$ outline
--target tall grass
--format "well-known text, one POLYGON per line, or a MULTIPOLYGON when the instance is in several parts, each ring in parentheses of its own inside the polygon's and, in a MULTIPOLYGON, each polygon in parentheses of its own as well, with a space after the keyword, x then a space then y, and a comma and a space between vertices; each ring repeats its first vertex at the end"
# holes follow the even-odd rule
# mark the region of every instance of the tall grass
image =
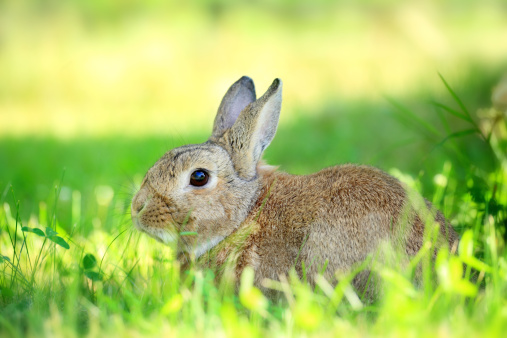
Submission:
MULTIPOLYGON (((253 270, 245 269, 238 290, 225 279, 216 282, 213 271, 193 267, 182 272, 172 249, 158 244, 132 230, 129 215, 129 204, 114 195, 118 192, 107 186, 98 187, 93 193, 93 215, 83 215, 81 192, 63 190, 64 175, 51 194, 53 203, 40 202, 36 212, 26 221, 20 216, 23 205, 17 200, 15 187, 7 186, 0 196, 0 333, 9 336, 123 336, 128 335, 205 336, 290 336, 294 335, 359 336, 369 335, 426 336, 502 336, 507 330, 507 253, 505 249, 507 217, 507 163, 504 147, 507 139, 505 111, 499 106, 481 110, 476 117, 448 84, 442 79, 449 92, 450 103, 431 102, 441 116, 444 132, 418 118, 412 110, 392 101, 407 125, 411 125, 425 137, 441 140, 434 143, 452 155, 433 179, 433 203, 447 215, 452 214, 452 224, 463 235, 458 248, 440 250, 431 269, 432 236, 430 231, 420 253, 402 270, 395 264, 375 264, 373 269, 384 285, 384 297, 372 303, 351 287, 350 281, 364 266, 339 277, 339 284, 333 285, 320 276, 314 288, 299 279, 293 271, 276 281, 265 281, 265 285, 279 292, 279 301, 269 301, 253 284, 253 270), (482 156, 494 164, 490 170, 470 162, 456 141, 472 133, 479 135, 473 142, 480 142, 490 150, 482 156), (58 215, 63 194, 68 204, 71 225, 62 224, 58 215), (424 285, 416 286, 413 281, 418 264, 423 267, 424 285), (451 122, 456 117, 467 125, 465 129, 453 130, 451 122), (466 179, 456 175, 458 165, 465 165, 466 179)), ((393 174, 417 190, 421 189, 421 180, 393 169, 393 174)))

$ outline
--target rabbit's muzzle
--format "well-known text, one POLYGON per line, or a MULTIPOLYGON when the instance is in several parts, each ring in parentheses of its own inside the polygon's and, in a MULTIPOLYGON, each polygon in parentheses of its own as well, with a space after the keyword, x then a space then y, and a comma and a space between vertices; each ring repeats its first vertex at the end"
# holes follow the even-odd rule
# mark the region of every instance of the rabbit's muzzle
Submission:
POLYGON ((132 202, 131 211, 132 220, 134 225, 139 231, 143 232, 156 239, 156 240, 165 244, 176 242, 178 230, 180 226, 175 220, 172 215, 173 209, 163 196, 159 196, 150 192, 142 188, 134 198, 132 202))
POLYGON ((170 231, 177 231, 173 228, 179 223, 173 218, 173 213, 176 211, 171 202, 165 197, 157 193, 152 191, 145 186, 140 189, 138 193, 134 196, 131 207, 131 216, 134 224, 140 231, 149 232, 148 229, 162 229, 170 231))

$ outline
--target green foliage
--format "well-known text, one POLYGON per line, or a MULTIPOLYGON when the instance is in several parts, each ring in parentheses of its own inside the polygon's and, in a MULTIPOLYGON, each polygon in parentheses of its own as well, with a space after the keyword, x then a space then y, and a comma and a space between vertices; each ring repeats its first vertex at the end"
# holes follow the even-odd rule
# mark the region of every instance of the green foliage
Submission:
POLYGON ((88 253, 88 254, 85 255, 82 260, 82 266, 84 270, 88 270, 92 269, 97 265, 97 261, 94 255, 88 253))
POLYGON ((62 237, 58 236, 57 237, 58 233, 53 230, 52 228, 48 227, 46 227, 46 233, 39 229, 38 228, 22 227, 22 231, 27 232, 35 233, 35 234, 46 238, 62 247, 69 250, 70 246, 69 245, 62 237))
POLYGON ((43 231, 37 228, 23 227, 22 226, 22 231, 27 232, 31 232, 36 234, 42 237, 45 237, 46 235, 43 231))
MULTIPOLYGON (((507 254, 506 249, 507 163, 501 145, 507 139, 503 111, 481 117, 461 101, 459 93, 444 81, 443 85, 449 92, 449 102, 434 100, 430 103, 441 117, 442 125, 418 118, 416 111, 392 100, 395 105, 390 112, 387 104, 366 115, 356 115, 364 105, 337 119, 326 113, 281 127, 279 135, 266 155, 269 160, 297 172, 311 172, 325 165, 351 160, 350 141, 366 151, 353 160, 390 167, 404 160, 393 173, 413 188, 431 193, 425 193, 462 234, 459 248, 438 250, 433 267, 431 263, 435 244, 430 231, 421 251, 411 262, 401 263, 394 254, 385 266, 369 261, 346 274, 339 275, 337 286, 320 276, 313 287, 299 279, 294 270, 277 280, 264 280, 265 293, 253 285, 254 273, 246 268, 236 290, 225 270, 220 279, 210 270, 193 268, 181 273, 172 248, 163 246, 132 229, 129 213, 129 196, 118 186, 127 180, 117 175, 123 171, 139 183, 142 173, 167 149, 180 143, 159 139, 77 140, 64 144, 54 140, 5 139, 0 155, 14 165, 0 169, 13 185, 6 183, 0 201, 0 334, 13 336, 132 335, 194 336, 199 335, 261 336, 284 335, 407 336, 452 335, 502 336, 507 329, 507 254), (422 163, 417 156, 422 152, 404 151, 403 158, 394 154, 376 157, 369 135, 381 117, 387 127, 401 111, 404 117, 399 120, 417 132, 406 131, 400 136, 392 132, 398 128, 394 123, 378 136, 394 144, 408 136, 425 142, 424 149, 434 149, 422 163), (366 294, 358 294, 351 286, 352 279, 371 264, 372 277, 382 282, 385 291, 381 299, 371 304, 366 294), (47 186, 38 192, 24 182, 23 168, 33 162, 33 158, 41 159, 35 184, 47 186), (66 162, 66 179, 53 184, 63 169, 44 162, 42 155, 57 151, 66 162), (479 158, 492 163, 487 166, 475 162, 469 150, 475 147, 484 150, 479 158), (413 276, 422 272, 423 285, 415 285, 413 276), (278 295, 278 301, 270 301, 268 295, 278 295), (98 149, 106 154, 96 157, 98 149)), ((206 137, 190 137, 198 143, 206 137)), ((194 234, 183 231, 182 236, 194 234)))
MULTIPOLYGON (((505 107, 490 104, 491 89, 505 63, 505 4, 499 0, 468 1, 336 0, 261 0, 251 1, 217 0, 182 1, 170 0, 0 0, 0 258, 0 336, 243 336, 504 336, 507 331, 507 128, 505 107), (352 162, 374 165, 388 171, 431 200, 462 235, 459 247, 439 251, 432 266, 433 241, 431 232, 418 255, 400 267, 394 254, 390 264, 373 266, 371 277, 384 283, 384 297, 372 304, 350 286, 353 277, 364 270, 370 261, 339 277, 337 286, 319 276, 315 286, 306 285, 304 263, 302 280, 293 273, 264 283, 266 293, 253 285, 253 270, 246 269, 236 289, 226 272, 192 268, 182 273, 172 250, 131 229, 130 199, 146 170, 168 149, 184 144, 204 142, 219 95, 215 90, 227 80, 245 73, 255 76, 259 89, 276 75, 286 80, 283 120, 265 156, 268 162, 294 174, 306 174, 337 163, 352 162), (446 72, 440 79, 432 73, 435 65, 446 72), (423 274, 422 286, 413 282, 416 273, 423 274), (376 95, 386 91, 393 96, 384 101, 376 95), (278 294, 280 301, 269 301, 267 294, 278 294)), ((213 264, 213 251, 202 257, 213 264)), ((244 232, 228 240, 240 242, 244 232)), ((195 233, 182 231, 181 237, 195 233)))

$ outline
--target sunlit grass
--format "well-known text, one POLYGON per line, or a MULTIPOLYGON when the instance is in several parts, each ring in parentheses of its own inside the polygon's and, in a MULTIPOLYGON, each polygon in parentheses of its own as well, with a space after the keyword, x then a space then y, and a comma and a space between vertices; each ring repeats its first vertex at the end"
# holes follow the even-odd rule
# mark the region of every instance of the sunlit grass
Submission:
MULTIPOLYGON (((31 336, 48 335, 65 336, 88 332, 121 336, 127 333, 177 335, 197 334, 262 336, 267 335, 319 334, 382 335, 404 335, 425 336, 432 334, 451 336, 473 335, 500 336, 506 328, 507 302, 507 259, 500 233, 502 214, 490 214, 482 208, 483 203, 473 202, 463 213, 474 216, 466 226, 481 224, 480 228, 470 229, 463 233, 458 255, 449 255, 447 248, 438 254, 434 274, 439 283, 435 288, 418 288, 411 283, 411 269, 400 270, 390 265, 376 265, 375 270, 381 277, 385 287, 383 299, 371 305, 355 293, 348 283, 353 275, 342 275, 336 288, 322 278, 317 278, 317 285, 314 290, 293 275, 286 276, 279 282, 265 282, 269 286, 280 291, 280 302, 270 303, 252 284, 252 272, 246 269, 237 295, 234 288, 215 284, 213 272, 193 269, 181 274, 170 247, 154 244, 152 240, 130 230, 128 215, 109 218, 105 215, 99 216, 109 230, 95 228, 89 235, 83 236, 78 229, 88 225, 77 222, 71 234, 57 224, 50 224, 54 217, 44 204, 39 205, 39 215, 28 222, 29 227, 43 230, 48 237, 55 231, 70 244, 68 249, 48 240, 43 235, 20 230, 22 225, 7 203, 0 210, 2 267, 0 299, 4 308, 0 315, 5 332, 23 332, 31 336), (463 262, 469 265, 464 276, 462 267, 463 262)), ((99 208, 114 204, 109 187, 103 187, 97 191, 95 204, 99 208)), ((507 181, 507 169, 505 165, 497 174, 503 190, 507 181)), ((432 251, 426 244, 410 266, 432 251)), ((448 183, 436 190, 446 198, 448 183)), ((72 205, 81 201, 75 191, 72 195, 72 205)), ((502 194, 497 203, 507 202, 502 194)), ((458 203, 467 198, 458 196, 458 203)))
POLYGON ((68 1, 36 6, 31 1, 15 0, 0 3, 0 336, 229 336, 252 337, 279 336, 503 336, 507 330, 507 159, 507 125, 502 90, 496 90, 491 107, 491 87, 500 77, 506 53, 504 7, 500 1, 464 2, 439 2, 367 1, 363 3, 315 1, 234 3, 224 0, 210 0, 203 6, 166 1, 68 1), (133 230, 130 218, 130 200, 147 169, 167 150, 183 144, 205 142, 221 96, 233 81, 244 74, 254 77, 259 95, 276 76, 284 79, 284 103, 278 135, 264 154, 269 163, 295 174, 307 174, 337 163, 354 162, 379 166, 431 200, 462 236, 460 247, 440 251, 431 267, 431 231, 421 252, 401 269, 396 258, 384 265, 376 264, 373 269, 384 285, 384 297, 373 302, 351 288, 350 281, 360 268, 340 276, 338 286, 320 277, 314 289, 290 273, 264 285, 280 292, 278 301, 269 301, 253 284, 252 271, 247 269, 236 289, 225 280, 216 281, 213 271, 193 268, 182 273, 172 250, 133 230), (423 270, 423 286, 412 281, 419 262, 423 270))
MULTIPOLYGON (((168 335, 175 336, 202 335, 259 336, 328 335, 461 336, 465 335, 502 336, 507 328, 507 258, 505 228, 507 197, 507 160, 499 147, 505 140, 505 117, 502 110, 491 108, 492 114, 466 123, 482 127, 473 132, 487 137, 476 138, 474 142, 485 143, 493 148, 482 157, 493 156, 494 167, 489 170, 472 163, 466 169, 466 186, 454 168, 467 153, 463 148, 448 146, 448 154, 452 154, 430 181, 433 188, 432 203, 448 215, 452 212, 452 225, 462 234, 459 247, 440 249, 434 261, 431 257, 435 243, 432 218, 427 219, 428 229, 422 249, 410 262, 402 261, 387 246, 383 254, 391 258, 384 263, 374 262, 371 267, 383 285, 382 297, 373 301, 352 288, 350 282, 367 264, 339 276, 337 286, 318 276, 315 287, 311 287, 291 272, 277 281, 265 280, 262 285, 278 292, 279 297, 270 301, 253 284, 253 271, 246 269, 236 289, 226 277, 216 281, 214 271, 194 267, 182 272, 171 247, 166 247, 132 229, 129 214, 129 200, 120 190, 103 183, 80 190, 64 185, 66 171, 59 177, 47 202, 40 202, 29 218, 22 217, 22 205, 16 196, 16 189, 7 184, 0 197, 0 295, 2 332, 9 335, 45 336, 106 335, 168 335), (421 268, 422 286, 413 280, 421 268), (498 118, 497 126, 485 121, 498 118)), ((444 121, 468 114, 468 109, 449 85, 448 91, 455 103, 445 108, 444 121)), ((419 190, 427 184, 417 177, 393 168, 392 173, 414 190, 419 190)), ((112 162, 112 169, 118 170, 118 163, 112 162)), ((54 176, 54 172, 48 170, 45 175, 54 176)), ((414 114, 404 108, 403 113, 414 114)), ((423 136, 425 127, 419 126, 423 136)))

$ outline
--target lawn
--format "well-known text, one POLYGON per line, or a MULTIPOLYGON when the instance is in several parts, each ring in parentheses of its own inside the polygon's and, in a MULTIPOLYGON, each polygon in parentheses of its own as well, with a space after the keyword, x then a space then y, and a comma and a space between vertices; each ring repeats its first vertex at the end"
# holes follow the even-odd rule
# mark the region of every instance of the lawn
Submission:
POLYGON ((0 54, 0 71, 5 75, 0 84, 0 335, 5 336, 300 336, 502 336, 507 330, 507 118, 504 106, 491 102, 491 92, 505 70, 502 14, 506 11, 502 2, 488 1, 456 10, 456 4, 407 5, 371 1, 363 6, 323 1, 248 5, 235 5, 227 1, 208 1, 206 6, 132 2, 48 2, 47 7, 27 1, 3 3, 0 19, 5 29, 0 54), (371 304, 348 285, 356 270, 341 278, 336 287, 321 279, 313 289, 291 273, 271 285, 282 294, 278 302, 270 302, 252 285, 251 270, 243 274, 238 291, 225 281, 216 281, 212 271, 195 268, 181 272, 172 248, 161 244, 134 230, 130 218, 130 201, 148 168, 169 149, 185 144, 203 142, 208 138, 215 110, 228 85, 244 74, 255 79, 260 94, 275 76, 285 81, 282 119, 276 137, 263 156, 267 162, 293 174, 308 174, 339 163, 360 163, 379 167, 415 188, 439 208, 462 237, 458 255, 442 250, 425 274, 426 281, 438 279, 438 284, 413 285, 413 268, 419 261, 431 263, 428 245, 405 271, 381 264, 375 269, 385 284, 385 296, 371 304), (226 63, 222 54, 235 55, 226 63), (449 14, 445 21, 437 10, 449 14))

